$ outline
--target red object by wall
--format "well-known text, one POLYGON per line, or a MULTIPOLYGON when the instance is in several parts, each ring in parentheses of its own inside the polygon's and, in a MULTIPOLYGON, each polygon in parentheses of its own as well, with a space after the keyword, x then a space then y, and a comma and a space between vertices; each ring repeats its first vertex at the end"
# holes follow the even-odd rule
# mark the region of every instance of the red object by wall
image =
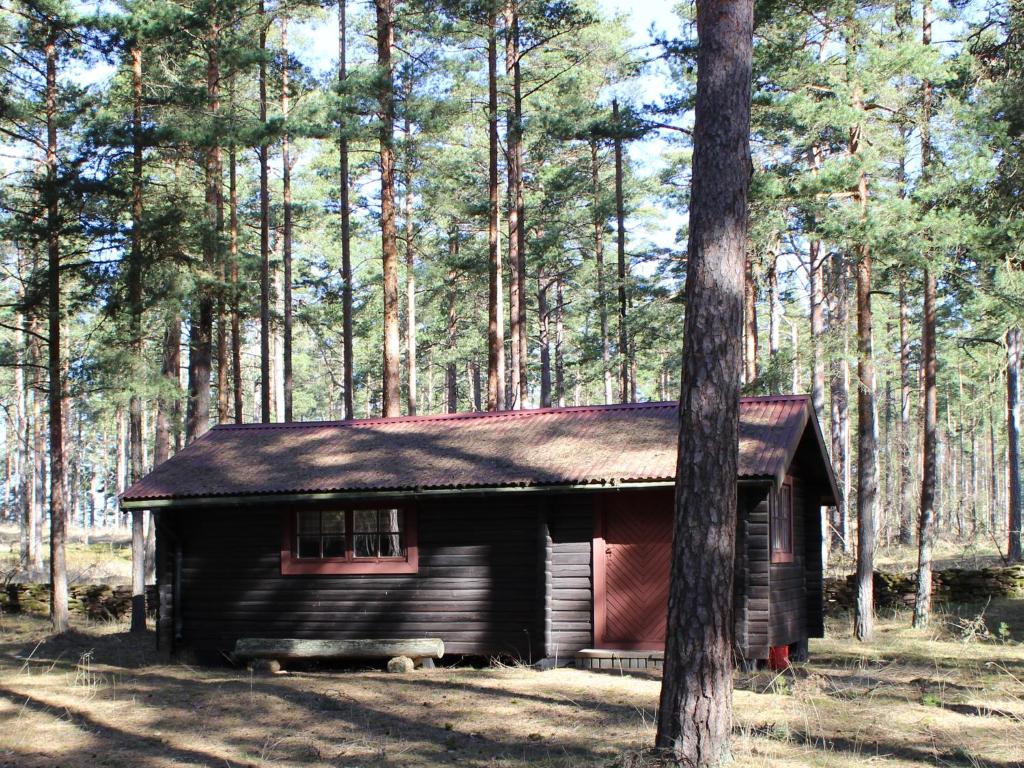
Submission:
POLYGON ((770 648, 769 657, 769 668, 773 670, 779 671, 787 669, 790 665, 789 654, 789 645, 782 645, 780 646, 774 646, 770 648))

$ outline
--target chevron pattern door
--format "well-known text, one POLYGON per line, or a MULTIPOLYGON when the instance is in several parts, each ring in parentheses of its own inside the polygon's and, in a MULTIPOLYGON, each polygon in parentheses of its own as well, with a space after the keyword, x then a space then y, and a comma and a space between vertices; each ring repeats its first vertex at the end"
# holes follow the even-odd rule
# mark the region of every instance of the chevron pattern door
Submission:
POLYGON ((667 505, 663 494, 644 494, 637 498, 622 497, 608 501, 605 511, 604 537, 605 543, 605 618, 604 645, 626 649, 660 650, 664 647, 671 553, 672 519, 671 496, 667 505))

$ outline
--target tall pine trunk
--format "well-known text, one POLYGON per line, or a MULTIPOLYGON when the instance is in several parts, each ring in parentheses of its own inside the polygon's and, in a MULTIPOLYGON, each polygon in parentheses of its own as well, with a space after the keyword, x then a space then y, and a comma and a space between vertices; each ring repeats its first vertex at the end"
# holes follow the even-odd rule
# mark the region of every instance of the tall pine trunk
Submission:
POLYGON ((808 257, 809 261, 810 293, 810 316, 812 371, 811 401, 815 414, 820 424, 824 424, 825 356, 821 347, 825 329, 824 318, 824 259, 820 241, 812 240, 809 245, 808 257))
POLYGON ((406 142, 405 198, 403 215, 405 231, 406 305, 407 384, 407 409, 409 415, 417 415, 417 389, 418 385, 417 368, 417 323, 414 227, 413 214, 414 154, 413 139, 408 109, 411 109, 412 87, 411 74, 407 80, 407 88, 405 94, 407 107, 404 123, 404 131, 406 142))
POLYGON ((400 344, 397 249, 397 233, 395 216, 394 99, 392 52, 394 45, 393 0, 375 0, 377 42, 379 133, 381 179, 381 226, 383 271, 384 331, 382 380, 383 392, 383 416, 388 417, 400 416, 400 344))
POLYGON ((242 350, 243 343, 240 306, 241 294, 239 279, 238 246, 238 231, 237 162, 235 146, 229 149, 229 248, 231 291, 231 335, 232 379, 234 418, 235 423, 240 424, 244 422, 244 396, 242 350))
POLYGON ((831 532, 832 548, 847 552, 851 550, 848 521, 849 515, 849 490, 851 480, 849 406, 849 365, 847 352, 848 342, 848 266, 844 256, 837 252, 831 259, 829 300, 829 331, 841 337, 840 353, 831 361, 830 386, 830 432, 833 461, 839 483, 840 498, 832 509, 831 532))
POLYGON ((1006 333, 1007 367, 1006 379, 1007 403, 1007 442, 1008 446, 1007 501, 1008 560, 1012 563, 1021 562, 1024 545, 1022 538, 1022 511, 1020 458, 1020 388, 1019 381, 1022 350, 1022 333, 1020 327, 1014 326, 1006 333))
POLYGON ((742 368, 742 335, 747 207, 750 166, 749 140, 753 17, 753 0, 697 1, 697 83, 680 414, 679 456, 677 477, 666 646, 656 745, 680 765, 692 768, 716 767, 728 761, 732 716, 733 627, 733 584, 736 530, 739 399, 742 368))
POLYGON ((600 321, 602 365, 605 405, 614 402, 609 331, 609 321, 605 282, 604 241, 605 222, 601 204, 600 168, 598 158, 598 142, 592 139, 590 143, 591 161, 591 173, 594 238, 594 250, 596 267, 598 312, 600 321))
MULTIPOLYGON (((343 110, 339 117, 339 183, 342 259, 341 267, 343 323, 342 343, 343 347, 343 389, 344 419, 354 418, 354 355, 353 332, 353 297, 351 251, 351 234, 349 188, 349 145, 347 121, 343 110)), ((339 48, 338 80, 340 93, 344 99, 347 76, 347 51, 346 0, 338 0, 338 26, 339 48)))
POLYGON ((539 330, 539 339, 541 367, 540 388, 540 406, 544 408, 551 407, 552 403, 551 391, 552 385, 550 344, 550 324, 548 304, 548 292, 550 284, 550 280, 543 268, 539 268, 537 277, 538 289, 537 297, 538 303, 537 311, 539 330))
POLYGON ((900 279, 899 294, 900 389, 900 413, 899 418, 898 453, 900 461, 899 476, 899 540, 902 545, 910 547, 913 543, 913 478, 911 440, 911 416, 912 378, 910 364, 910 325, 909 308, 905 282, 900 279))
POLYGON ((259 165, 260 256, 260 417, 263 424, 271 421, 272 380, 271 371, 271 330, 270 240, 269 156, 267 114, 267 50, 266 43, 268 22, 264 0, 259 1, 259 39, 260 59, 258 77, 258 109, 261 135, 258 149, 259 165))
POLYGON ((496 3, 492 0, 487 16, 488 128, 488 253, 489 275, 488 311, 488 355, 487 410, 503 410, 505 381, 504 370, 504 334, 502 268, 499 243, 498 174, 497 56, 497 18, 495 8, 496 3))
POLYGON ((613 99, 614 151, 615 195, 617 246, 618 344, 620 390, 619 394, 620 402, 628 402, 630 398, 630 350, 627 311, 627 270, 625 246, 625 223, 623 177, 623 147, 622 130, 618 102, 613 99))
POLYGON ((283 349, 283 420, 290 423, 293 419, 293 313, 292 284, 293 214, 292 205, 290 141, 288 123, 290 106, 289 83, 288 17, 285 12, 281 19, 281 55, 282 59, 281 86, 281 107, 284 124, 284 132, 282 136, 282 196, 283 218, 283 299, 284 306, 283 349))
POLYGON ((523 161, 521 75, 519 40, 518 0, 507 0, 505 7, 505 54, 506 76, 512 83, 511 107, 506 112, 507 135, 508 217, 508 258, 510 273, 510 327, 511 345, 510 400, 508 407, 524 408, 527 394, 527 363, 528 359, 526 318, 526 278, 523 161))
MULTIPOLYGON (((455 413, 458 409, 458 392, 456 355, 458 332, 458 307, 457 303, 458 295, 457 285, 458 273, 454 267, 450 267, 447 276, 446 294, 447 310, 447 326, 446 349, 447 358, 446 371, 446 408, 448 413, 455 413)), ((454 264, 458 256, 458 229, 453 226, 449 234, 449 252, 450 262, 454 264)))
POLYGON ((48 283, 48 346, 50 469, 50 545, 51 623, 54 633, 61 634, 68 629, 69 616, 67 578, 65 555, 66 541, 65 485, 63 419, 64 384, 61 357, 61 329, 60 222, 58 179, 57 134, 58 107, 57 100, 57 27, 52 23, 44 48, 46 72, 45 110, 46 120, 46 177, 45 181, 48 283))
POLYGON ((744 279, 744 381, 748 386, 754 383, 758 377, 758 356, 757 284, 754 275, 754 268, 752 255, 748 254, 745 262, 744 279))
MULTIPOLYGON (((860 641, 871 641, 874 629, 873 571, 879 478, 878 459, 878 434, 875 372, 873 354, 873 317, 871 297, 872 283, 872 256, 867 231, 862 231, 860 235, 863 240, 857 247, 856 280, 857 289, 858 395, 857 551, 855 633, 860 641)), ((853 87, 853 108, 861 122, 851 128, 849 150, 850 156, 856 158, 862 150, 865 111, 861 86, 855 81, 853 87)), ((859 171, 856 196, 861 222, 866 222, 868 205, 868 182, 864 167, 859 171)), ((852 41, 848 41, 850 60, 856 57, 852 41)))
MULTIPOLYGON (((128 273, 128 286, 130 317, 130 340, 136 371, 141 372, 143 363, 142 315, 143 309, 142 221, 143 207, 142 87, 142 53, 138 41, 134 41, 131 48, 133 108, 132 113, 133 152, 132 175, 132 223, 131 246, 128 273)), ((133 510, 131 546, 132 560, 132 609, 130 630, 134 633, 146 632, 145 601, 145 546, 143 510, 133 510)), ((129 404, 130 479, 133 484, 143 476, 143 444, 142 401, 137 392, 133 392, 129 404)))

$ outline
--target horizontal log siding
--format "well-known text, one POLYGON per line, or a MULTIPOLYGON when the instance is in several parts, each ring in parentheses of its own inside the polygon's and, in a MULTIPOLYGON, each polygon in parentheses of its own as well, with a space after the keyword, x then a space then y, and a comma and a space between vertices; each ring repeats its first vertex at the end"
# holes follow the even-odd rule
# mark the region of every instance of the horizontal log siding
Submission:
POLYGON ((347 575, 283 576, 280 571, 280 549, 283 512, 226 508, 175 512, 174 527, 183 544, 182 591, 183 644, 204 657, 232 649, 238 637, 331 639, 441 637, 449 655, 507 655, 527 659, 543 640, 537 601, 544 587, 538 584, 537 510, 540 500, 478 498, 423 502, 418 507, 419 573, 402 575, 347 575))
POLYGON ((769 495, 772 491, 769 485, 741 486, 738 493, 737 565, 735 591, 737 651, 744 657, 751 660, 768 658, 769 580, 770 576, 768 551, 769 495))
POLYGON ((771 563, 770 583, 771 587, 771 599, 769 641, 770 646, 786 645, 805 639, 807 634, 805 579, 806 548, 804 544, 806 528, 805 518, 808 506, 806 502, 806 485, 794 477, 793 482, 793 543, 794 555, 792 563, 771 563))
POLYGON ((575 652, 593 646, 593 590, 591 557, 596 495, 578 494, 552 497, 548 505, 549 532, 551 537, 551 616, 547 655, 558 660, 570 659, 575 652))
POLYGON ((822 490, 807 483, 804 487, 805 522, 806 520, 804 541, 805 555, 805 570, 804 574, 806 610, 806 633, 808 637, 824 638, 824 579, 822 559, 822 544, 823 528, 821 501, 822 490))

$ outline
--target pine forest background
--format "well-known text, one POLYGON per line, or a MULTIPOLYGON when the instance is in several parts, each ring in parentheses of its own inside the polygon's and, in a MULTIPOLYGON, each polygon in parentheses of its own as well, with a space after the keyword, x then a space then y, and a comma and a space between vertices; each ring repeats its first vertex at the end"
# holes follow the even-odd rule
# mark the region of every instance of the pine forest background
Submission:
MULTIPOLYGON (((41 573, 52 516, 82 527, 121 526, 116 496, 134 479, 218 422, 329 419, 671 399, 678 397, 696 44, 691 3, 679 4, 674 25, 638 45, 626 22, 592 0, 379 0, 342 5, 290 0, 141 0, 90 4, 48 0, 1 0, 0 9, 0 434, 4 460, 2 517, 20 528, 20 568, 41 573), (668 83, 653 100, 642 85, 652 76, 668 83), (670 243, 648 234, 679 222, 670 243)), ((859 493, 871 492, 879 546, 911 545, 918 532, 922 476, 933 471, 939 537, 982 543, 1013 559, 1020 551, 1018 387, 1024 302, 1024 1, 877 2, 765 0, 757 3, 752 147, 754 158, 747 278, 745 391, 751 394, 811 392, 846 498, 829 519, 834 553, 854 547, 859 493)))

